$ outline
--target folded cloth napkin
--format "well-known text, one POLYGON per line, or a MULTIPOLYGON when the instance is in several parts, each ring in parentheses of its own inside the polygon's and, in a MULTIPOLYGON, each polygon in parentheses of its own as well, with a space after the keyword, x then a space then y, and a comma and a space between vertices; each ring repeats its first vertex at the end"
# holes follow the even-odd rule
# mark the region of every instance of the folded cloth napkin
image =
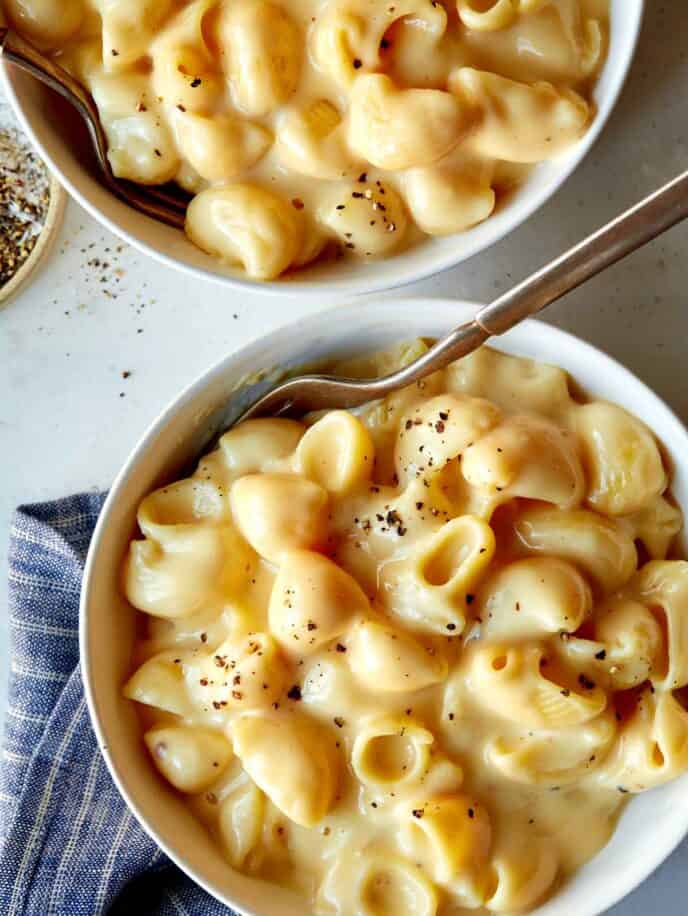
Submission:
POLYGON ((78 612, 81 581, 86 553, 105 496, 99 494, 83 494, 54 502, 21 507, 13 519, 9 559, 9 618, 12 652, 8 710, 0 766, 0 913, 4 916, 94 916, 105 913, 122 916, 235 916, 177 869, 147 835, 124 804, 101 757, 89 720, 80 673, 78 642, 78 612))

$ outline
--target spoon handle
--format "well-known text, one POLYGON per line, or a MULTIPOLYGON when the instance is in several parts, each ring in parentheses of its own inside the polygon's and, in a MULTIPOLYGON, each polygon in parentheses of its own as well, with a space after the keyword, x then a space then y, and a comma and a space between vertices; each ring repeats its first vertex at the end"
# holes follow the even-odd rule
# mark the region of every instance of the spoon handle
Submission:
POLYGON ((536 313, 621 259, 652 240, 688 216, 688 170, 619 216, 484 308, 476 314, 475 321, 489 335, 501 334, 525 318, 536 313))

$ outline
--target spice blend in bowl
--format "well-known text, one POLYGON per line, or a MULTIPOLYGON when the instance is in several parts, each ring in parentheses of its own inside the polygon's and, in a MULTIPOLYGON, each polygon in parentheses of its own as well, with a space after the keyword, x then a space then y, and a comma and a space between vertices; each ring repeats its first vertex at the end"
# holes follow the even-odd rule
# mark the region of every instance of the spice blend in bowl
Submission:
POLYGON ((48 169, 11 118, 8 107, 0 106, 0 302, 6 301, 28 277, 47 249, 49 240, 58 224, 64 201, 64 192, 51 176, 48 169))

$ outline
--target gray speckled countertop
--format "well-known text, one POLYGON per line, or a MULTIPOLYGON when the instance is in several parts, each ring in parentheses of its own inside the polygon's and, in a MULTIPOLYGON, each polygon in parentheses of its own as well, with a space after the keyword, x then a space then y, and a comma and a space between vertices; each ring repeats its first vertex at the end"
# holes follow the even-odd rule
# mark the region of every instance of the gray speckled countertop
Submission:
MULTIPOLYGON (((0 453, 3 457, 0 479, 0 609, 6 609, 5 554, 11 509, 21 502, 60 496, 73 491, 107 486, 137 438, 162 407, 187 383, 226 352, 271 329, 330 303, 284 302, 256 295, 230 294, 213 285, 194 281, 148 260, 109 235, 72 203, 52 258, 35 282, 0 314, 0 453)), ((651 0, 633 72, 614 116, 588 159, 553 200, 510 238, 458 268, 395 295, 423 294, 486 301, 688 166, 688 0, 651 0)), ((544 319, 577 334, 617 358, 650 385, 688 422, 688 225, 683 225, 550 308, 544 319)), ((615 916, 687 916, 688 902, 688 841, 641 888, 609 912, 615 916)), ((4 705, 9 656, 4 615, 0 610, 0 708, 4 705)))

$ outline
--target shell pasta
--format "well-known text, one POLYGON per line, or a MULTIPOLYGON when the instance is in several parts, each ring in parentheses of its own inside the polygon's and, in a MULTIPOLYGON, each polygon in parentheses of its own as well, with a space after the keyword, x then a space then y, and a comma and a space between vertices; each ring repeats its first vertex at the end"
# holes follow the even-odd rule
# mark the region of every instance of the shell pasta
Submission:
MULTIPOLYGON (((139 538, 132 541, 123 564, 123 588, 131 604, 145 614, 124 696, 137 703, 151 763, 202 820, 232 868, 294 890, 316 916, 429 916, 529 912, 608 842, 625 801, 688 770, 688 564, 675 553, 682 512, 671 503, 670 474, 654 435, 643 423, 613 404, 578 399, 564 371, 483 348, 422 382, 352 412, 339 409, 294 420, 252 419, 226 433, 192 476, 147 495, 138 509, 139 538)), ((345 375, 384 374, 428 347, 420 340, 392 351, 328 368, 345 375)), ((528 3, 460 4, 461 13, 491 35, 501 15, 518 22, 528 3)), ((357 41, 364 61, 374 54, 367 34, 353 28, 331 42, 357 41)), ((331 59, 338 80, 351 79, 341 61, 331 59)))
MULTIPOLYGON (((186 235, 199 249, 257 280, 272 280, 322 260, 387 258, 427 238, 466 231, 489 218, 537 164, 564 154, 585 135, 595 114, 593 90, 607 55, 610 0, 397 0, 393 5, 377 0, 6 0, 4 7, 13 26, 52 55, 92 92, 108 138, 110 162, 115 175, 147 186, 175 182, 192 196, 186 215, 186 235)), ((595 417, 580 418, 587 428, 595 417)))

